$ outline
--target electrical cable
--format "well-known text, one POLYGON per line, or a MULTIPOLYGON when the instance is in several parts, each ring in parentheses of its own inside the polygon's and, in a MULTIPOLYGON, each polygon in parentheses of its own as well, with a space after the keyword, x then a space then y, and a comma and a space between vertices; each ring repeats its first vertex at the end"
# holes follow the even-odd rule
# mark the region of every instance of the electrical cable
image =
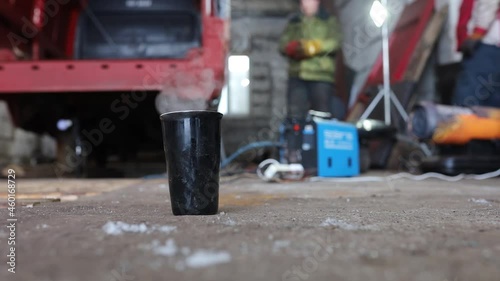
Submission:
POLYGON ((461 174, 456 176, 448 176, 443 174, 431 172, 432 173, 428 173, 420 175, 415 175, 408 173, 401 173, 389 176, 386 178, 389 180, 407 179, 415 181, 421 181, 434 178, 437 179, 450 182, 456 182, 465 179, 465 175, 461 174))
POLYGON ((484 174, 478 175, 466 175, 466 179, 480 180, 484 180, 493 178, 498 177, 500 176, 500 168, 499 170, 484 174))
POLYGON ((420 175, 414 175, 407 173, 400 173, 384 177, 363 177, 341 178, 333 178, 313 177, 308 180, 314 182, 336 182, 345 183, 352 182, 350 183, 363 182, 380 182, 396 180, 403 179, 407 179, 415 181, 421 181, 429 179, 436 179, 444 181, 452 182, 456 182, 462 180, 484 180, 494 178, 500 176, 500 169, 493 172, 478 175, 468 174, 462 174, 455 176, 448 176, 443 174, 435 173, 428 173, 420 175))
MULTIPOLYGON (((248 145, 240 148, 234 153, 230 156, 223 160, 220 168, 223 169, 225 168, 235 160, 241 155, 244 153, 253 149, 265 148, 270 147, 282 147, 284 143, 272 142, 268 141, 265 141, 261 142, 255 142, 248 145)), ((150 180, 155 179, 165 178, 168 176, 165 174, 156 174, 154 175, 149 175, 142 178, 145 179, 150 180)))

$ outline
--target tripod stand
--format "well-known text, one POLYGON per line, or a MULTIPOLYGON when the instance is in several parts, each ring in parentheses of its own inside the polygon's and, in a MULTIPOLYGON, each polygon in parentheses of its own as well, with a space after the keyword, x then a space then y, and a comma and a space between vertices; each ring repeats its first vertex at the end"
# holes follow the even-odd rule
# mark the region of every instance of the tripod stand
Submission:
POLYGON ((383 73, 383 86, 370 104, 360 118, 360 120, 366 120, 370 115, 381 100, 384 98, 384 121, 387 126, 391 125, 391 101, 405 122, 408 121, 408 114, 390 87, 390 69, 389 46, 389 30, 387 18, 387 0, 381 0, 381 2, 376 0, 372 8, 371 15, 377 27, 381 27, 382 35, 382 51, 383 73))

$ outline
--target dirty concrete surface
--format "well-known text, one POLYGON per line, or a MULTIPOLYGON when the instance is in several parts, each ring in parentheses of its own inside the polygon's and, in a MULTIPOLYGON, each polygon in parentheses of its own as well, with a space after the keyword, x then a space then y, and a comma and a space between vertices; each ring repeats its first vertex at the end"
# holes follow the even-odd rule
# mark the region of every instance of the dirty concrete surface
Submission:
MULTIPOLYGON (((124 182, 120 188, 113 187, 98 195, 84 196, 73 202, 52 202, 18 209, 17 248, 16 274, 9 273, 6 268, 7 232, 5 228, 0 230, 1 271, 0 280, 70 281, 75 280, 137 281, 150 280, 420 280, 452 281, 473 280, 500 280, 500 180, 445 182, 434 180, 420 181, 398 180, 385 182, 341 183, 318 182, 269 184, 252 177, 225 181, 221 186, 220 215, 197 217, 175 217, 171 214, 167 186, 164 180, 124 182)), ((25 185, 36 185, 36 180, 18 180, 19 191, 25 185)), ((7 222, 7 210, 2 208, 0 218, 3 222, 7 222)))

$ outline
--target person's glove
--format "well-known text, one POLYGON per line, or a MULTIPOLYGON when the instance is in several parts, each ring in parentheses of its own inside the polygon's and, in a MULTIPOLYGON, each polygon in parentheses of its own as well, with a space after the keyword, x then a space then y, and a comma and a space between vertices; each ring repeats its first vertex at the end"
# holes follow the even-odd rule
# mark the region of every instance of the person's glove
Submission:
POLYGON ((305 57, 312 57, 317 55, 321 52, 322 48, 322 44, 320 40, 302 40, 301 42, 301 46, 302 52, 305 57))
POLYGON ((285 52, 287 56, 293 59, 299 60, 304 58, 301 43, 300 41, 290 41, 292 42, 288 43, 285 49, 285 52))
POLYGON ((474 53, 479 43, 482 39, 483 35, 476 33, 474 33, 468 37, 467 38, 461 45, 459 48, 459 51, 462 52, 465 57, 471 57, 474 53))

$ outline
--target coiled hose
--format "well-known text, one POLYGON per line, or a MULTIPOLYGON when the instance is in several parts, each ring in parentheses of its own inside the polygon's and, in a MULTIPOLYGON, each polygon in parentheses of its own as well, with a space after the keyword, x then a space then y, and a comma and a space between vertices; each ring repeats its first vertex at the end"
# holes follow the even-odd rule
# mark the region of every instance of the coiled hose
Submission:
POLYGON ((226 167, 235 160, 241 155, 246 152, 255 149, 273 147, 283 147, 283 143, 267 141, 262 141, 264 142, 256 142, 252 143, 240 148, 234 153, 230 156, 222 161, 221 165, 221 169, 225 168, 226 167))

